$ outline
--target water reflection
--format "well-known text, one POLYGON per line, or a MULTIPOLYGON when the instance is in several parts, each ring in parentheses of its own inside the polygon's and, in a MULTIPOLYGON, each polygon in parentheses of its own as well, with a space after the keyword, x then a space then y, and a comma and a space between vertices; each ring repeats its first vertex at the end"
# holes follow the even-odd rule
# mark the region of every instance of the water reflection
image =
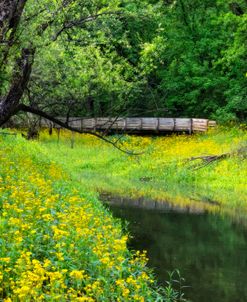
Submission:
POLYGON ((127 207, 138 208, 157 211, 161 212, 163 211, 168 212, 166 211, 171 211, 185 213, 191 213, 196 214, 205 213, 206 211, 204 207, 200 207, 196 206, 193 204, 189 206, 190 205, 183 206, 177 205, 168 201, 160 201, 141 197, 133 199, 124 197, 122 196, 115 196, 108 193, 101 193, 100 198, 102 200, 108 204, 120 207, 127 207))
POLYGON ((114 198, 110 202, 109 206, 114 216, 128 221, 129 225, 128 229, 133 237, 129 244, 131 249, 146 249, 150 258, 149 266, 153 268, 160 283, 164 283, 167 278, 167 271, 178 268, 186 279, 187 283, 192 287, 186 290, 187 295, 193 302, 236 302, 247 302, 247 288, 245 284, 247 277, 247 235, 246 228, 239 224, 234 224, 230 219, 206 213, 201 210, 187 208, 183 209, 174 207, 164 203, 161 205, 156 202, 150 203, 145 203, 145 200, 137 200, 131 204, 131 200, 114 198))

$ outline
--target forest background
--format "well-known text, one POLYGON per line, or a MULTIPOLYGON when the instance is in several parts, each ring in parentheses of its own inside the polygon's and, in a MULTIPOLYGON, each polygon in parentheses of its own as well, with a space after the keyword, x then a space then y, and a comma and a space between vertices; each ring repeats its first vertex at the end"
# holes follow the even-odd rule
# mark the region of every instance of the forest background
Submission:
MULTIPOLYGON (((22 103, 32 108, 36 108, 53 116, 82 116, 86 117, 119 116, 201 117, 215 119, 220 122, 245 121, 247 111, 247 79, 246 75, 247 43, 247 0, 239 0, 235 2, 226 0, 187 0, 167 1, 147 0, 140 1, 126 0, 96 0, 92 1, 72 0, 37 1, 27 0, 24 4, 15 26, 2 26, 0 56, 0 93, 3 102, 18 78, 18 68, 24 52, 32 55, 31 70, 28 79, 23 84, 22 103)), ((13 110, 14 114, 20 110, 13 110)))

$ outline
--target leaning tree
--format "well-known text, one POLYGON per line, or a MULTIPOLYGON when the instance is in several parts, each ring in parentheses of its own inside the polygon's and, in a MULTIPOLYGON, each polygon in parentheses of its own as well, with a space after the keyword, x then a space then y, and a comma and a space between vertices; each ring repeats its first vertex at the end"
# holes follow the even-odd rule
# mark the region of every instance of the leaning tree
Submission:
MULTIPOLYGON (((30 93, 29 86, 34 62, 39 58, 40 54, 50 48, 52 44, 59 42, 63 44, 64 41, 84 45, 90 44, 92 40, 101 43, 100 38, 104 41, 107 39, 111 26, 114 27, 122 17, 123 23, 127 22, 128 14, 124 14, 123 1, 113 0, 106 1, 102 0, 57 0, 53 1, 47 0, 38 1, 34 0, 0 0, 0 127, 6 123, 13 116, 21 112, 34 114, 49 120, 58 125, 69 130, 80 133, 86 133, 87 131, 82 131, 69 125, 69 114, 72 106, 76 105, 73 101, 66 103, 68 105, 66 109, 67 121, 62 121, 57 118, 52 109, 53 105, 60 107, 64 105, 60 102, 48 103, 43 104, 43 100, 37 102, 35 98, 30 98, 30 93)), ((127 153, 135 154, 122 149, 119 143, 119 139, 114 141, 101 134, 89 131, 88 133, 92 134, 115 146, 118 149, 127 153)), ((71 56, 71 61, 74 58, 73 46, 69 51, 71 56)), ((129 79, 127 79, 125 89, 129 83, 129 79)), ((122 28, 122 32, 117 35, 124 33, 124 28, 122 28)), ((110 37, 109 45, 112 42, 110 37)), ((104 42, 101 46, 104 48, 104 42)), ((121 49, 117 50, 121 53, 121 49)))
MULTIPOLYGON (((27 0, 0 0, 0 126, 7 122, 12 116, 20 112, 29 112, 51 120, 61 126, 71 130, 80 131, 69 126, 68 122, 63 122, 55 117, 49 110, 44 110, 35 99, 30 99, 30 93, 29 88, 31 72, 34 62, 39 56, 41 52, 50 47, 52 43, 56 43, 62 37, 66 37, 66 42, 70 41, 78 43, 78 37, 85 38, 84 44, 91 43, 86 38, 91 35, 92 37, 92 31, 103 32, 105 28, 109 28, 108 23, 120 18, 122 13, 119 7, 119 1, 112 0, 108 1, 98 0, 91 1, 81 0, 63 0, 51 1, 45 0, 41 1, 27 0), (98 27, 95 25, 98 21, 98 27), (92 27, 88 24, 94 24, 92 27)), ((66 103, 68 117, 71 107, 77 106, 73 100, 66 103)), ((50 109, 52 104, 45 104, 45 107, 50 109)), ((73 60, 73 49, 72 47, 71 60, 73 60)), ((63 106, 62 102, 58 102, 58 106, 63 106)))

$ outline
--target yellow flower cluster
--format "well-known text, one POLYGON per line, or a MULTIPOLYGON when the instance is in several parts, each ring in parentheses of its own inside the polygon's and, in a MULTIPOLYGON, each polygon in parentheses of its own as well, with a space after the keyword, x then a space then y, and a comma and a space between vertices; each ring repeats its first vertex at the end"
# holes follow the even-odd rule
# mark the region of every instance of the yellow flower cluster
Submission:
POLYGON ((1 236, 0 269, 0 301, 10 302, 43 301, 124 301, 152 301, 157 293, 151 288, 152 280, 147 274, 145 266, 147 260, 145 254, 131 255, 127 249, 126 245, 128 238, 122 234, 120 227, 98 201, 91 197, 85 198, 64 175, 61 169, 35 153, 40 149, 34 144, 28 145, 20 139, 9 148, 2 143, 0 149, 0 230, 1 236))

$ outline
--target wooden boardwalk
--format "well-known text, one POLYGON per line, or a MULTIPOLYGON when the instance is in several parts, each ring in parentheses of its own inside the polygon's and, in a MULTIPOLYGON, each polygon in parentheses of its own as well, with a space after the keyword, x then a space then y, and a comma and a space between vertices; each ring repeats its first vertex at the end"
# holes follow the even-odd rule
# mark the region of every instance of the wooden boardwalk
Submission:
MULTIPOLYGON (((83 131, 101 131, 113 133, 118 133, 120 132, 145 134, 146 133, 156 133, 179 132, 185 132, 189 133, 198 132, 206 132, 209 127, 213 127, 216 123, 207 119, 181 118, 156 118, 150 117, 120 118, 122 117, 114 118, 88 118, 70 117, 68 124, 72 127, 83 131)), ((44 119, 41 121, 42 126, 46 127, 52 123, 44 119)), ((53 127, 56 128, 60 128, 60 126, 54 124, 53 127)), ((59 118, 59 120, 65 122, 65 118, 59 118)))

